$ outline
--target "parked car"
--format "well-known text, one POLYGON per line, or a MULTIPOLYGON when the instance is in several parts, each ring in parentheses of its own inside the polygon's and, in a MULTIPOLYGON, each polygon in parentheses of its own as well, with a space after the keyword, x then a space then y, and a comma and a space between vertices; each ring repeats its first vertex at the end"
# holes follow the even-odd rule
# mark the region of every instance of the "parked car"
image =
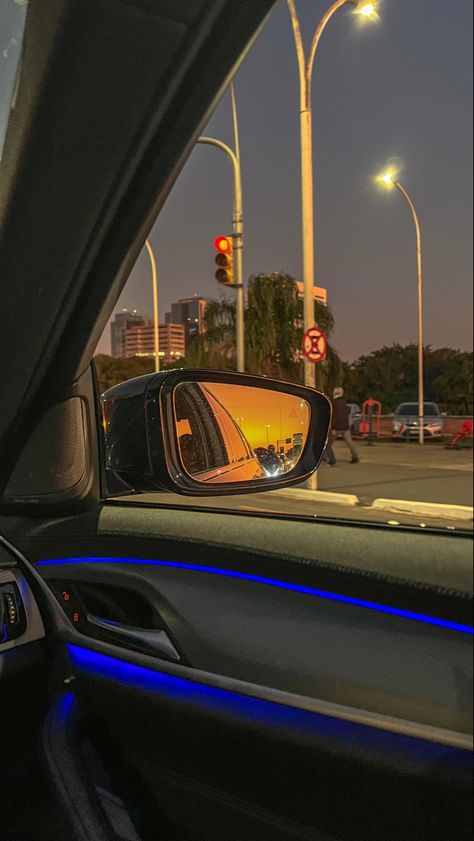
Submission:
POLYGON ((358 435, 360 430, 360 424, 362 416, 361 408, 358 404, 352 403, 348 403, 349 415, 349 427, 352 435, 358 435))
MULTIPOLYGON (((359 429, 360 423, 362 416, 361 409, 359 405, 354 403, 348 403, 349 427, 351 434, 355 435, 359 434, 359 429)), ((342 432, 337 435, 338 438, 342 438, 342 432)))
POLYGON ((286 459, 287 469, 294 467, 298 462, 301 456, 302 448, 302 444, 295 444, 286 452, 285 457, 286 459))
MULTIPOLYGON (((400 403, 394 414, 392 425, 392 432, 395 437, 417 438, 419 434, 420 420, 419 411, 419 407, 417 402, 400 403)), ((425 438, 438 439, 442 439, 444 432, 444 419, 436 403, 430 402, 424 403, 423 422, 423 426, 425 438)))

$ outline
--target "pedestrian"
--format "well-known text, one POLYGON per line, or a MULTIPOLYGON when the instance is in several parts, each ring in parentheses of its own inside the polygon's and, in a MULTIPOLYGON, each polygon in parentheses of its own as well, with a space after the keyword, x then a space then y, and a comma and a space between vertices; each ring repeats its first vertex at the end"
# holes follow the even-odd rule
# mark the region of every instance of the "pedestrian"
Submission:
POLYGON ((330 465, 336 464, 336 459, 333 448, 333 444, 339 434, 342 434, 343 439, 351 454, 351 464, 355 464, 360 461, 351 436, 349 424, 349 411, 347 403, 344 397, 344 391, 340 386, 333 390, 332 408, 333 408, 331 428, 327 446, 324 456, 330 465))

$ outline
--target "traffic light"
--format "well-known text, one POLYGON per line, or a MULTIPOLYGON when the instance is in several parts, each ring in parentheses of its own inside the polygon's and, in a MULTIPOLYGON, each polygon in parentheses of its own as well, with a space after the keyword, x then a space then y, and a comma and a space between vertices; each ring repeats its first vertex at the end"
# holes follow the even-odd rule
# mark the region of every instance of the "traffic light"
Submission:
POLYGON ((224 285, 233 285, 234 281, 233 258, 233 242, 231 237, 219 236, 214 241, 214 246, 217 252, 215 259, 217 270, 215 273, 215 277, 219 284, 224 285))

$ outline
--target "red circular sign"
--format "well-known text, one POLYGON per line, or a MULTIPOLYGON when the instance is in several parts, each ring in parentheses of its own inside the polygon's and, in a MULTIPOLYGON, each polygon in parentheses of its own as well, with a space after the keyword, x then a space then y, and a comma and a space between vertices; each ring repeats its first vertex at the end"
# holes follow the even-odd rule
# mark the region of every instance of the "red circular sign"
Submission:
POLYGON ((303 336, 302 348, 303 352, 307 359, 314 363, 321 362, 326 358, 327 352, 327 340, 322 330, 315 326, 313 326, 303 336))

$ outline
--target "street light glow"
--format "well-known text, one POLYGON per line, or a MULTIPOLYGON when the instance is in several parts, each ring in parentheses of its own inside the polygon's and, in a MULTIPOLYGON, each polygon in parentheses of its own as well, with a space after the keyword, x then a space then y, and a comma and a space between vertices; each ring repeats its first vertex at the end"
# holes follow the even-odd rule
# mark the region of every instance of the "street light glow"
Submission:
POLYGON ((398 176, 398 172, 395 169, 391 168, 378 175, 376 178, 376 182, 387 188, 392 189, 395 185, 398 176))
POLYGON ((379 18, 378 10, 379 2, 365 2, 363 0, 356 6, 355 13, 365 20, 375 20, 379 18))

